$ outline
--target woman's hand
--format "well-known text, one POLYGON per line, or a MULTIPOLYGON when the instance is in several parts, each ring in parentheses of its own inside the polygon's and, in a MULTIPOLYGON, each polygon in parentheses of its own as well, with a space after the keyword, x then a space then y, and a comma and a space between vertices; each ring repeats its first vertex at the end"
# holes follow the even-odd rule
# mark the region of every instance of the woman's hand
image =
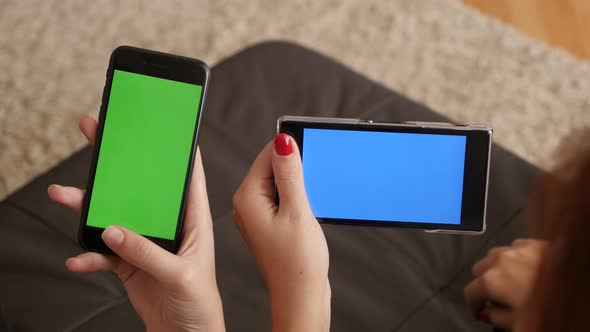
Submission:
POLYGON ((547 245, 545 241, 529 239, 520 239, 514 241, 511 246, 494 248, 489 251, 488 255, 473 266, 473 273, 476 278, 464 290, 466 300, 476 317, 497 327, 509 330, 513 328, 518 312, 527 299, 535 281, 537 271, 547 245))
MULTIPOLYGON (((66 261, 67 268, 73 272, 85 272, 108 271, 114 272, 124 285, 132 305, 144 322, 148 331, 225 331, 222 305, 216 282, 212 224, 201 157, 198 150, 191 180, 181 246, 176 256, 143 237, 131 231, 118 226, 110 226, 102 234, 103 241, 120 257, 108 256, 93 252, 87 252, 66 261)), ((78 212, 81 208, 84 191, 76 188, 53 185, 48 188, 49 198, 78 212)), ((94 143, 97 125, 96 121, 88 116, 80 120, 80 128, 90 143, 94 143)))
POLYGON ((238 228, 254 255, 264 278, 271 297, 272 321, 273 331, 328 331, 330 323, 330 303, 331 293, 328 277, 329 258, 327 244, 321 228, 311 211, 304 187, 300 153, 293 139, 285 134, 279 134, 274 141, 268 144, 256 159, 247 176, 235 194, 233 201, 235 218, 238 228), (280 205, 275 204, 275 184, 280 198, 280 205))

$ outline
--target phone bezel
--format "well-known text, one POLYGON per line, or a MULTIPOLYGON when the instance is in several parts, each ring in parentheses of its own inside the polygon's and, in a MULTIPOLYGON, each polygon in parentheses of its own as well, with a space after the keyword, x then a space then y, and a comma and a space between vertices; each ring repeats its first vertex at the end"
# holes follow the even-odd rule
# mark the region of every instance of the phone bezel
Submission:
POLYGON ((460 224, 449 224, 413 222, 338 219, 332 218, 316 218, 322 223, 333 224, 356 225, 418 229, 430 232, 438 232, 472 234, 480 234, 485 232, 486 224, 487 196, 489 177, 489 166, 491 155, 492 129, 484 125, 459 126, 447 123, 414 122, 398 123, 392 123, 374 122, 370 120, 284 116, 277 120, 277 132, 286 133, 292 136, 298 144, 302 158, 304 149, 303 138, 303 130, 307 128, 387 132, 455 135, 467 136, 465 160, 465 167, 460 224))
POLYGON ((208 88, 209 68, 204 62, 196 59, 154 51, 128 46, 119 46, 111 53, 101 104, 95 143, 93 151, 86 191, 83 201, 78 239, 81 246, 86 250, 100 252, 108 254, 114 254, 102 240, 101 235, 105 228, 87 226, 88 209, 90 204, 101 143, 108 106, 114 71, 119 70, 192 84, 202 85, 202 91, 199 103, 198 115, 196 121, 184 185, 182 198, 179 210, 179 216, 176 226, 175 236, 173 240, 149 236, 146 237, 168 251, 175 253, 179 250, 185 213, 189 187, 199 136, 200 127, 202 122, 206 93, 208 88))

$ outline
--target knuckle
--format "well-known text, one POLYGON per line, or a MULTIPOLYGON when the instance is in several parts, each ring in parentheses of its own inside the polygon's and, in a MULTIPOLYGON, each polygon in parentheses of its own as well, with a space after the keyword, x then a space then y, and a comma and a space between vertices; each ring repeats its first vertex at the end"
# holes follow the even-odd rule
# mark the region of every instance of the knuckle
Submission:
POLYGON ((510 263, 516 258, 517 254, 516 250, 506 250, 502 252, 501 252, 498 257, 498 261, 499 265, 505 265, 510 263))
POLYGON ((303 214, 301 210, 295 207, 291 207, 287 206, 284 208, 279 210, 279 212, 278 217, 281 222, 284 222, 292 225, 296 225, 301 223, 303 218, 303 214))
POLYGON ((233 195, 232 201, 233 211, 232 209, 233 219, 235 224, 241 232, 243 228, 243 224, 242 215, 245 207, 247 206, 245 202, 246 198, 243 193, 243 189, 240 187, 233 195))
POLYGON ((527 241, 526 239, 518 238, 514 240, 511 243, 511 245, 516 246, 520 244, 526 243, 527 241))
POLYGON ((488 256, 496 256, 498 255, 507 249, 506 247, 493 247, 495 248, 491 248, 488 252, 488 256))
POLYGON ((238 189, 237 189, 232 198, 232 205, 234 210, 239 212, 240 211, 246 206, 246 201, 248 198, 248 188, 246 183, 242 183, 238 189))
POLYGON ((498 280, 498 273, 494 270, 489 270, 483 274, 481 278, 481 282, 482 286, 485 290, 490 291, 494 289, 496 284, 498 280))
POLYGON ((153 249, 147 239, 140 239, 137 243, 134 249, 135 251, 135 255, 137 260, 141 262, 146 262, 150 260, 153 255, 152 250, 153 252, 153 249))
POLYGON ((240 209, 242 199, 241 194, 241 188, 239 188, 234 194, 232 198, 232 205, 234 210, 239 210, 239 207, 240 209))
POLYGON ((280 182, 284 184, 291 184, 295 183, 299 180, 301 175, 297 167, 290 165, 289 166, 282 167, 284 168, 279 172, 275 173, 275 181, 280 182))

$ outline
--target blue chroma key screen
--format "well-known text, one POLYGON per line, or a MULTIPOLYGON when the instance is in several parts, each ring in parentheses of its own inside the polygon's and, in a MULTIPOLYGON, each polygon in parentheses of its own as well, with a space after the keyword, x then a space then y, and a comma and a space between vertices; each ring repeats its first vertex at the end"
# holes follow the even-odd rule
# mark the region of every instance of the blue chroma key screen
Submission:
POLYGON ((460 224, 461 219, 462 197, 466 143, 466 136, 450 135, 402 133, 360 131, 305 128, 303 138, 303 169, 306 190, 314 215, 319 218, 326 218, 447 224, 460 224))

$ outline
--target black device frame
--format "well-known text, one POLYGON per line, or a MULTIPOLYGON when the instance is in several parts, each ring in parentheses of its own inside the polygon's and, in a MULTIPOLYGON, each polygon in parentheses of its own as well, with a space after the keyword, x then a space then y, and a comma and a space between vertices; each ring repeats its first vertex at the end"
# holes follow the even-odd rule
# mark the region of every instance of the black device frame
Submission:
POLYGON ((111 53, 102 99, 94 148, 85 196, 84 195, 78 238, 79 243, 84 249, 109 254, 114 254, 102 240, 101 235, 105 228, 87 226, 87 219, 101 143, 108 106, 114 71, 119 70, 202 86, 202 91, 199 103, 198 115, 196 120, 181 202, 179 209, 179 215, 174 239, 172 240, 149 236, 146 237, 168 251, 175 253, 179 250, 189 188, 195 154, 198 142, 209 78, 209 67, 203 62, 196 59, 154 51, 128 46, 119 46, 111 53))
POLYGON ((427 134, 460 135, 466 137, 466 148, 462 197, 461 224, 448 224, 420 222, 385 221, 326 218, 317 218, 321 223, 353 225, 363 225, 418 229, 432 232, 451 233, 482 234, 485 230, 485 220, 489 167, 491 152, 492 130, 486 126, 457 126, 449 124, 432 123, 432 124, 413 122, 395 124, 374 122, 370 120, 350 119, 314 119, 310 117, 291 117, 287 116, 279 119, 277 125, 278 132, 289 134, 298 144, 302 159, 304 150, 303 137, 305 128, 364 131, 427 134))

